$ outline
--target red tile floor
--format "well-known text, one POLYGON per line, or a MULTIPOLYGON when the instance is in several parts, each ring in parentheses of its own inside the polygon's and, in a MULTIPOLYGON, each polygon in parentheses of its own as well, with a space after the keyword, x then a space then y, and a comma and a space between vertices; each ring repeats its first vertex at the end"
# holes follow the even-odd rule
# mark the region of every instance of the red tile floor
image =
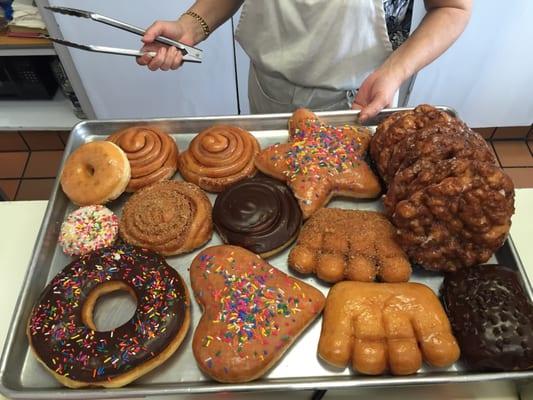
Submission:
MULTIPOLYGON (((0 188, 9 200, 45 200, 49 198, 58 171, 69 132, 45 131, 36 131, 12 132, 0 132, 0 188)), ((487 139, 495 152, 500 165, 513 180, 517 188, 533 188, 533 127, 506 127, 504 128, 483 128, 475 129, 487 139)))

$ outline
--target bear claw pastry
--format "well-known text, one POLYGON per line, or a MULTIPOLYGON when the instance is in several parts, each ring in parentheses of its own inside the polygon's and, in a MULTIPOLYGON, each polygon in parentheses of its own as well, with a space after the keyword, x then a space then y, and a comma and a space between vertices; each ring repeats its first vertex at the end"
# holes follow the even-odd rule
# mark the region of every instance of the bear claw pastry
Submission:
POLYGON ((322 311, 326 299, 320 291, 305 283, 289 276, 273 267, 254 253, 239 247, 224 245, 207 248, 199 253, 190 266, 191 285, 196 298, 204 312, 194 332, 192 347, 199 368, 218 382, 247 382, 258 378, 268 371, 306 328, 322 311))
POLYGON ((446 367, 454 363, 459 357, 459 348, 451 330, 449 321, 437 297, 431 289, 424 285, 416 283, 383 283, 349 282, 338 282, 329 292, 323 317, 322 330, 318 347, 318 353, 321 358, 334 366, 344 368, 351 360, 353 369, 361 374, 378 375, 388 370, 394 375, 406 375, 416 373, 422 364, 422 359, 437 367, 446 367))
POLYGON ((328 282, 336 282, 344 279, 360 281, 373 281, 377 277, 384 282, 403 282, 408 281, 411 273, 411 268, 407 257, 395 241, 393 227, 383 214, 371 211, 349 210, 323 208, 316 212, 305 224, 301 231, 295 247, 290 251, 288 263, 290 267, 303 274, 316 273, 319 278, 328 282))
POLYGON ((364 160, 365 154, 370 141, 370 135, 365 128, 348 126, 340 127, 329 126, 320 121, 311 111, 299 109, 289 121, 289 143, 273 145, 260 152, 255 159, 255 165, 262 172, 277 179, 285 181, 292 190, 300 205, 304 218, 308 218, 314 212, 328 203, 332 196, 339 195, 358 198, 376 198, 381 190, 378 180, 364 160))

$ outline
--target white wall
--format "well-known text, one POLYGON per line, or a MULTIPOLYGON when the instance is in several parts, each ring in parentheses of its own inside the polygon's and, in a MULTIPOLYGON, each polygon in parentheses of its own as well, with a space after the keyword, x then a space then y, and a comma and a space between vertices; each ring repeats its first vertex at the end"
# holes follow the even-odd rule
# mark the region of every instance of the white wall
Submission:
MULTIPOLYGON (((231 23, 225 23, 208 40, 198 46, 204 50, 204 62, 200 64, 187 64, 179 71, 153 72, 138 66, 133 57, 99 54, 73 49, 69 50, 88 96, 98 118, 138 118, 237 114, 237 101, 231 23)), ((175 19, 190 7, 192 0, 160 0, 156 1, 140 0, 94 0, 87 2, 72 0, 51 0, 50 4, 86 9, 142 27, 148 27, 155 19, 175 19)), ((71 41, 88 44, 137 49, 141 47, 140 37, 86 19, 57 15, 57 20, 64 38, 71 41)))
MULTIPOLYGON (((416 77, 407 106, 414 106, 420 103, 426 103, 453 106, 467 123, 474 127, 513 126, 526 126, 533 123, 533 22, 533 1, 476 0, 468 27, 455 44, 437 60, 419 73, 416 77)), ((415 0, 415 19, 419 20, 423 12, 422 0, 415 0)))

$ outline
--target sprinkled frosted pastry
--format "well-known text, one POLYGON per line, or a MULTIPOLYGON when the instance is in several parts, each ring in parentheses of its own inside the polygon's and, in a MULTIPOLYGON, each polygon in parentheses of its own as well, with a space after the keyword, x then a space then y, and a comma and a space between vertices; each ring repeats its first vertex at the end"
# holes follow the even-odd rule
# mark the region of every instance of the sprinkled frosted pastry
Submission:
POLYGON ((64 253, 71 256, 82 255, 95 250, 112 245, 117 237, 118 231, 118 217, 109 209, 101 205, 92 205, 79 208, 68 215, 61 227, 60 235, 58 240, 63 249, 64 253))
POLYGON ((197 301, 203 310, 203 314, 195 330, 192 343, 193 352, 200 369, 218 382, 246 382, 259 378, 272 368, 298 337, 321 312, 326 300, 320 291, 302 281, 289 276, 269 264, 257 255, 241 247, 222 245, 207 248, 197 255, 190 267, 191 285, 197 301))
POLYGON ((316 211, 327 204, 332 197, 340 195, 357 198, 373 198, 378 196, 381 190, 378 180, 364 160, 371 136, 366 128, 349 126, 337 127, 326 125, 313 113, 305 108, 295 111, 289 121, 289 139, 287 143, 273 145, 260 152, 255 159, 255 165, 262 172, 279 180, 286 181, 297 199, 304 218, 308 218, 316 211))

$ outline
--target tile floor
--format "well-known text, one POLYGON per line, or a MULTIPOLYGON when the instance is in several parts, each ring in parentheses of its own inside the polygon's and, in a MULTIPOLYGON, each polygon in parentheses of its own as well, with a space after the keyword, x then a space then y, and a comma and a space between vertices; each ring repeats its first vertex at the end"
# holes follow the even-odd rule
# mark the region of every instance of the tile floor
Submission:
MULTIPOLYGON (((0 189, 9 200, 45 200, 49 198, 58 171, 69 132, 47 131, 25 131, 23 132, 0 132, 0 189)), ((497 156, 499 164, 513 180, 517 188, 533 188, 533 127, 506 127, 504 128, 483 128, 475 129, 487 139, 497 156)))

